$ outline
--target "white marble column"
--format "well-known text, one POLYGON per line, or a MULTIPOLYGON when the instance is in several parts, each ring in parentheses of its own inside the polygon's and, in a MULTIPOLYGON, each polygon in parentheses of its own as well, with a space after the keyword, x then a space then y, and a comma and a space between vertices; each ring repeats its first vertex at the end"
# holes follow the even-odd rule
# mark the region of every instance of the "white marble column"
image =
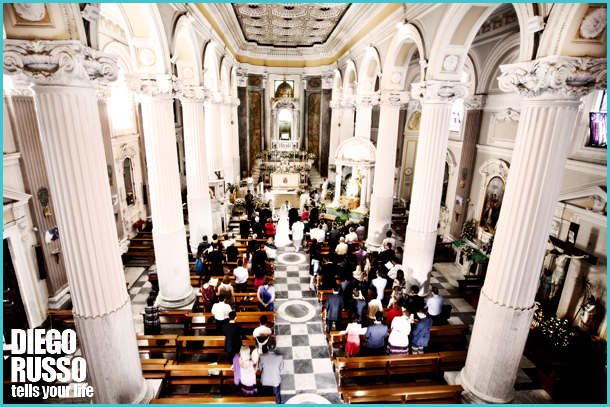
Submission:
POLYGON ((432 267, 436 240, 447 147, 452 104, 456 99, 467 96, 469 83, 459 82, 427 81, 412 85, 412 96, 420 100, 422 104, 422 118, 416 154, 417 164, 414 171, 413 190, 405 242, 403 266, 408 284, 416 284, 421 287, 419 295, 423 296, 428 294, 429 288, 429 280, 432 267))
POLYGON ((203 87, 186 87, 180 98, 182 105, 185 151, 187 186, 187 199, 189 218, 190 240, 190 247, 192 254, 197 252, 198 243, 202 240, 202 236, 207 235, 210 239, 213 233, 211 206, 211 201, 209 193, 206 140, 210 136, 205 133, 205 126, 204 101, 209 96, 203 87))
POLYGON ((366 211, 366 182, 368 182, 368 178, 366 173, 365 168, 361 167, 357 169, 359 169, 361 174, 361 178, 360 199, 359 206, 357 210, 362 212, 366 211))
MULTIPOLYGON (((341 119, 342 108, 337 100, 330 101, 330 106, 332 110, 331 117, 330 137, 329 144, 329 164, 335 164, 335 158, 336 152, 340 142, 340 133, 341 127, 339 126, 341 119)), ((329 175, 330 178, 330 172, 329 175)))
POLYGON ((190 284, 190 278, 186 240, 186 229, 184 224, 176 148, 176 140, 174 124, 173 101, 183 89, 182 81, 170 75, 158 75, 148 80, 135 75, 126 75, 126 82, 129 89, 137 95, 138 100, 141 104, 144 135, 146 143, 146 160, 149 178, 151 206, 153 225, 153 238, 160 291, 156 301, 158 306, 169 309, 182 308, 193 302, 195 294, 190 284))
POLYGON ((366 206, 370 208, 371 195, 372 183, 373 182, 372 177, 372 169, 370 166, 366 171, 366 189, 365 200, 366 206))
POLYGON ((333 197, 332 205, 337 206, 335 205, 339 205, 340 201, 341 190, 342 170, 342 165, 340 164, 336 164, 336 170, 335 189, 335 193, 333 197))
POLYGON ((87 381, 95 390, 93 403, 148 403, 152 396, 152 390, 143 379, 135 335, 130 299, 125 288, 125 281, 111 201, 96 93, 98 84, 116 80, 118 75, 116 56, 96 51, 84 46, 79 41, 29 41, 5 39, 3 53, 4 75, 17 75, 33 85, 34 99, 45 161, 47 166, 51 193, 54 198, 55 212, 73 305, 73 311, 77 333, 87 365, 87 381))
POLYGON ((234 138, 231 126, 231 107, 232 97, 223 94, 222 103, 220 106, 221 140, 222 152, 222 167, 224 171, 224 177, 227 182, 235 183, 235 178, 233 162, 233 138, 234 138))
POLYGON ((377 104, 379 99, 378 93, 373 95, 359 96, 355 97, 356 115, 354 136, 358 137, 363 137, 370 141, 372 118, 372 112, 373 106, 377 104))
POLYGON ((377 248, 381 246, 386 233, 390 229, 392 211, 395 163, 399 115, 401 105, 408 102, 408 92, 388 91, 381 91, 380 108, 380 126, 378 134, 377 151, 375 167, 375 177, 374 182, 375 196, 371 196, 369 227, 367 237, 367 247, 377 248))
POLYGON ((208 154, 208 169, 211 179, 215 180, 216 178, 214 171, 223 169, 222 129, 221 111, 224 98, 222 93, 214 91, 206 101, 205 106, 206 136, 209 133, 209 138, 206 137, 206 147, 208 154))
POLYGON ((558 57, 547 57, 535 61, 501 66, 500 88, 505 91, 517 92, 524 97, 511 168, 510 180, 506 186, 501 212, 496 231, 494 247, 480 299, 465 368, 461 372, 461 382, 466 392, 464 396, 466 401, 492 403, 510 403, 514 396, 514 384, 532 319, 536 289, 550 228, 562 181, 571 142, 582 97, 594 89, 606 89, 606 59, 558 57))
MULTIPOLYGON (((240 155, 239 140, 238 111, 238 107, 240 104, 240 100, 236 97, 231 97, 231 110, 230 123, 232 135, 232 157, 234 173, 234 179, 229 182, 235 183, 239 180, 241 176, 240 155)), ((255 180, 256 183, 259 180, 255 180)))
POLYGON ((341 126, 340 139, 339 144, 350 138, 354 136, 354 122, 355 108, 352 100, 347 98, 340 100, 341 107, 343 107, 341 117, 341 126))

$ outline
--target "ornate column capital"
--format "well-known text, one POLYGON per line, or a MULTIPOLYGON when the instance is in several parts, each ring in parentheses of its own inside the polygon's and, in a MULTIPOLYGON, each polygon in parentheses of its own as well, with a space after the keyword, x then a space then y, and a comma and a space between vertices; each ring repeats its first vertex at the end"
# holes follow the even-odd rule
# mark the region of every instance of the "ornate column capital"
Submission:
POLYGON ((178 99, 183 103, 196 102, 202 103, 206 101, 210 97, 210 93, 208 89, 202 86, 185 86, 181 93, 178 95, 178 99))
POLYGON ((431 80, 413 84, 411 95, 414 99, 419 99, 423 103, 445 103, 450 104, 459 98, 463 98, 467 95, 470 83, 464 82, 444 81, 431 80))
POLYGON ((16 75, 27 82, 37 85, 94 86, 101 83, 107 83, 115 81, 118 77, 117 56, 97 51, 83 45, 77 41, 20 40, 6 39, 4 43, 3 56, 3 72, 7 75, 16 75))
POLYGON ((552 98, 563 97, 576 100, 597 89, 607 89, 607 58, 551 56, 528 62, 500 66, 502 73, 498 79, 500 89, 506 92, 515 92, 527 98, 534 98, 546 96, 552 98))
POLYGON ((353 100, 353 104, 358 108, 363 107, 371 107, 378 104, 380 96, 378 92, 373 94, 367 95, 356 95, 353 100))
POLYGON ((326 71, 328 72, 324 72, 321 76, 322 84, 322 89, 332 89, 333 84, 334 74, 332 71, 326 71))
POLYGON ((482 110, 485 106, 487 99, 487 95, 483 94, 477 94, 479 95, 474 95, 469 97, 464 100, 464 107, 468 110, 482 110))
POLYGON ((233 97, 231 97, 231 101, 230 103, 232 107, 235 107, 240 106, 241 103, 239 98, 233 97))
POLYGON ((379 104, 382 106, 396 106, 401 107, 409 102, 409 92, 404 91, 386 90, 382 90, 380 93, 380 97, 379 104))
POLYGON ((236 72, 237 82, 237 86, 240 87, 247 87, 248 79, 248 73, 246 70, 242 69, 237 69, 236 72))
POLYGON ((111 96, 111 90, 109 85, 105 84, 101 84, 97 86, 98 91, 96 93, 97 100, 102 102, 107 103, 107 98, 111 96))
POLYGON ((162 74, 164 75, 156 75, 152 77, 147 76, 143 77, 140 75, 125 75, 125 79, 127 87, 130 91, 136 94, 139 101, 154 99, 159 99, 170 100, 180 96, 184 88, 183 80, 171 75, 162 74))

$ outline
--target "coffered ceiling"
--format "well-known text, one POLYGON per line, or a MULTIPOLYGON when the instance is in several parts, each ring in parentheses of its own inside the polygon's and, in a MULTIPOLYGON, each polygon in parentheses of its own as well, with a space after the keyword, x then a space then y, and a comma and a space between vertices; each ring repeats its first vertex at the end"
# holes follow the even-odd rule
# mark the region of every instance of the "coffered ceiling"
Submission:
POLYGON ((268 45, 276 47, 290 47, 311 46, 315 44, 323 44, 329 37, 349 7, 350 3, 258 3, 254 4, 232 3, 233 8, 245 39, 258 45, 268 45))

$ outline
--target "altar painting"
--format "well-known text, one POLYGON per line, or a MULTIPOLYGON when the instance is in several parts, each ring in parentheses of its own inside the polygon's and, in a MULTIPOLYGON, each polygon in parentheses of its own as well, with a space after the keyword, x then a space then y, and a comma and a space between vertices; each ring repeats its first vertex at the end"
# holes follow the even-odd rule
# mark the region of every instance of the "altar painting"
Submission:
POLYGON ((486 188, 485 198, 483 208, 480 219, 480 227, 490 233, 494 233, 497 225, 503 200, 504 190, 504 181, 499 177, 492 177, 490 180, 486 188))

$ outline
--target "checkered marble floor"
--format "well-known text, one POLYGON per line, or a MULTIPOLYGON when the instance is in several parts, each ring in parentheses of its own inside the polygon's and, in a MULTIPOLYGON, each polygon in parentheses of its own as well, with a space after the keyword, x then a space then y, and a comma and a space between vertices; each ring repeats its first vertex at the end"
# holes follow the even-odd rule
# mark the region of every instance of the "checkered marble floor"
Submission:
POLYGON ((291 245, 284 248, 279 248, 275 274, 276 302, 275 306, 276 318, 277 352, 284 356, 284 367, 281 388, 282 403, 299 404, 321 404, 326 403, 341 404, 342 401, 338 392, 320 316, 320 309, 315 296, 315 292, 309 290, 309 274, 308 255, 302 251, 298 252, 291 245))

